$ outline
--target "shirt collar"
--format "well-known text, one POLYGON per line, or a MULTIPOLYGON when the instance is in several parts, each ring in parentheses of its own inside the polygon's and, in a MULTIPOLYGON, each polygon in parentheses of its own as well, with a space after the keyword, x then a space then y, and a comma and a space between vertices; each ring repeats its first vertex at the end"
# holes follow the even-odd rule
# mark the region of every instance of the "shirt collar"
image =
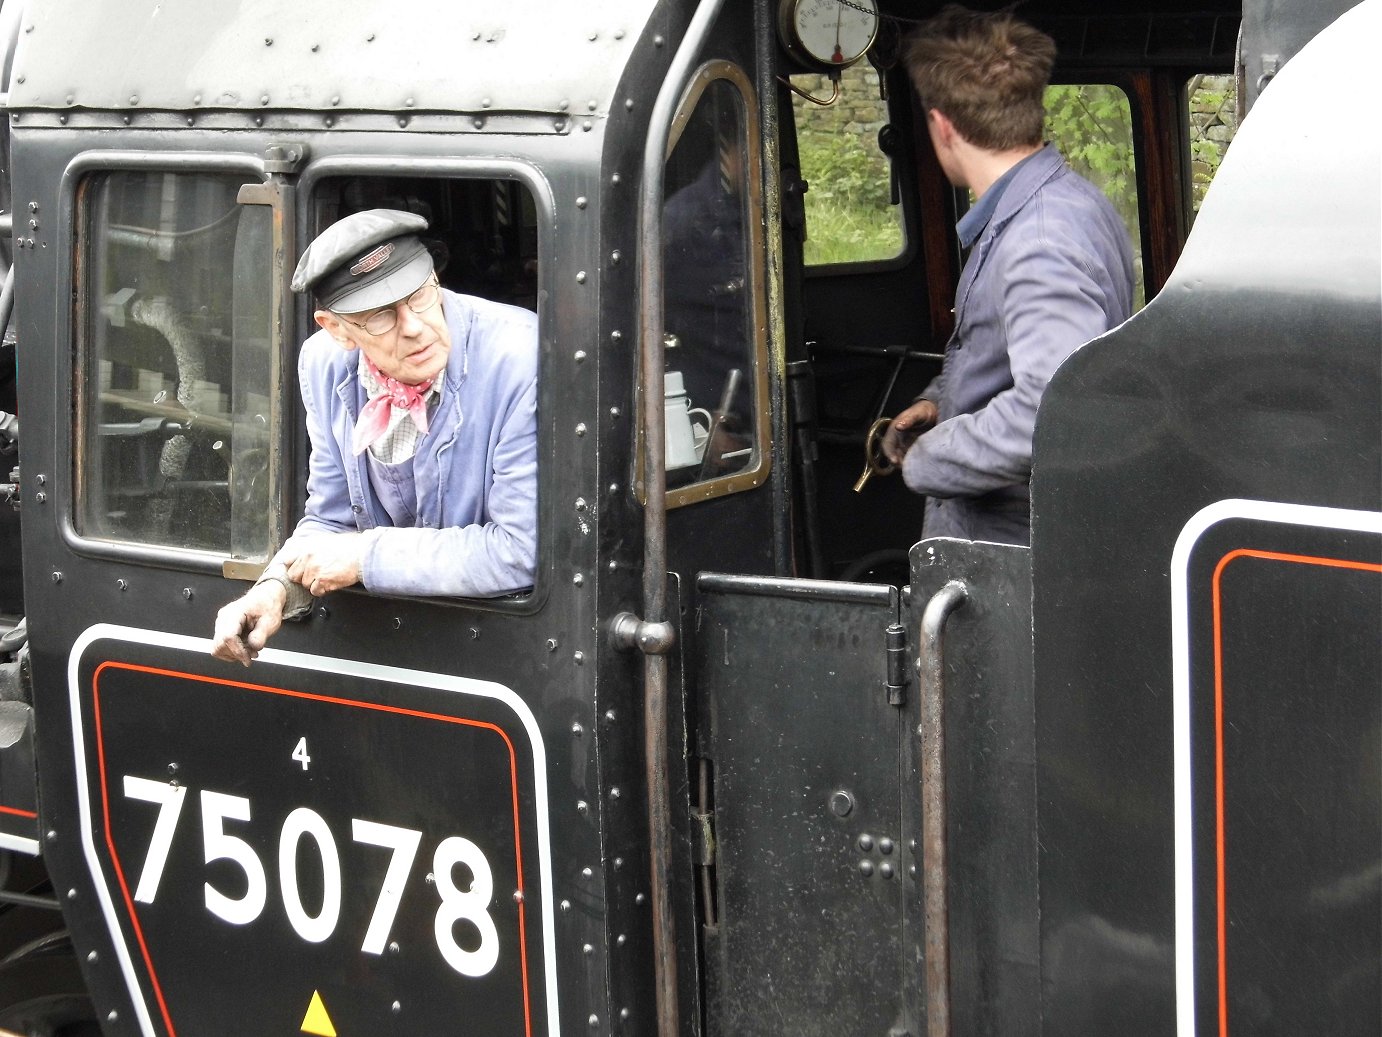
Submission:
POLYGON ((999 177, 957 223, 956 229, 962 249, 970 249, 981 235, 991 220, 997 208, 1002 195, 1022 167, 1042 151, 1038 150, 1015 164, 999 177))

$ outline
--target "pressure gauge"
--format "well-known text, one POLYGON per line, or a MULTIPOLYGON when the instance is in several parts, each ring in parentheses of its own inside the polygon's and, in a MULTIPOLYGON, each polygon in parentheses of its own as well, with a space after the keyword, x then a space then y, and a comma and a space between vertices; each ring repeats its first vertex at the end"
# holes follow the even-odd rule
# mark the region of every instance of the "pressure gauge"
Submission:
POLYGON ((781 0, 779 8, 779 35, 788 53, 798 61, 818 71, 838 71, 853 64, 866 54, 877 36, 879 19, 875 0, 781 0))

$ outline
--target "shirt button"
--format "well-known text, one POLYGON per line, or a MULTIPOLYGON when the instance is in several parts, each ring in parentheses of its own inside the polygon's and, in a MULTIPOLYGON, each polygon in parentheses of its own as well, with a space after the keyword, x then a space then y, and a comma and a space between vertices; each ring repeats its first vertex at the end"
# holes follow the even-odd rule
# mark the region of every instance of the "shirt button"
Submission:
POLYGON ((357 503, 352 503, 351 508, 352 512, 357 514, 362 512, 363 509, 362 506, 357 503))

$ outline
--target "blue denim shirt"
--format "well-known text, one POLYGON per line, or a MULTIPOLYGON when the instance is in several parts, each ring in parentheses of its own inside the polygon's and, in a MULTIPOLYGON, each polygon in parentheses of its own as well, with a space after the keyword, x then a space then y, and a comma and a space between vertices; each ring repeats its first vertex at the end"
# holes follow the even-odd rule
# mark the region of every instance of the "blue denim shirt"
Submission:
POLYGON ((922 535, 1026 544, 1030 530, 1029 499, 1034 424, 1041 397, 1056 368, 1075 350, 1128 318, 1132 307, 1133 265, 1127 230, 1113 206, 1097 188, 1073 172, 1049 144, 1014 168, 966 263, 956 293, 955 330, 947 345, 942 372, 921 395, 938 405, 939 423, 916 440, 904 460, 903 475, 909 488, 928 497, 922 535))
POLYGON ((538 341, 536 316, 527 310, 443 290, 442 303, 452 345, 436 409, 411 464, 417 502, 415 525, 396 528, 370 478, 367 452, 356 456, 351 447, 352 430, 367 396, 357 376, 359 352, 342 350, 325 331, 316 332, 301 348, 298 371, 311 448, 306 508, 293 537, 324 532, 363 532, 365 539, 361 583, 371 591, 399 595, 490 596, 531 586, 535 567, 537 488, 536 388, 538 341))

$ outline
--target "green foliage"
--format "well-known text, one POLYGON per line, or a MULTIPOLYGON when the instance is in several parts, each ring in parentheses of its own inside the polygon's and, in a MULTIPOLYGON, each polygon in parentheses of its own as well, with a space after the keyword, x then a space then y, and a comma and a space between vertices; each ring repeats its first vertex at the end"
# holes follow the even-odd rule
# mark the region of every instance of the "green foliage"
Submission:
POLYGON ((1129 102, 1122 90, 1109 84, 1055 85, 1046 90, 1046 135, 1059 149, 1073 169, 1101 188, 1121 215, 1135 241, 1139 235, 1138 201, 1129 102))
POLYGON ((800 135, 798 143, 802 172, 810 187, 805 196, 808 237, 805 248, 805 262, 810 265, 872 261, 896 256, 903 246, 899 210, 890 204, 890 170, 888 160, 874 147, 867 147, 873 135, 805 130, 800 135))

